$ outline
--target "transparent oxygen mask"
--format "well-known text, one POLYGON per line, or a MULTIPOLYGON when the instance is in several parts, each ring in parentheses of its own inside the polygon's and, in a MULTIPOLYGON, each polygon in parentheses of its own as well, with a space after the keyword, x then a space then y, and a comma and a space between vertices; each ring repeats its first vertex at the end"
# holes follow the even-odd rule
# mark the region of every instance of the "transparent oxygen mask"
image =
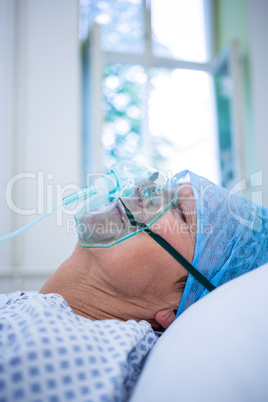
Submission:
POLYGON ((110 172, 94 182, 96 193, 82 201, 75 211, 75 217, 77 229, 78 241, 83 247, 109 247, 134 235, 143 230, 143 227, 132 226, 126 214, 124 205, 129 209, 137 222, 149 226, 155 222, 161 215, 177 201, 178 197, 178 183, 156 170, 148 167, 142 164, 131 160, 119 162, 113 165, 110 172))
POLYGON ((14 232, 0 238, 0 242, 8 240, 18 235, 33 226, 47 216, 63 205, 68 205, 78 201, 78 205, 75 211, 74 217, 76 222, 78 242, 84 247, 109 247, 143 230, 143 228, 131 225, 125 210, 125 206, 130 210, 136 221, 150 227, 161 215, 177 201, 178 197, 178 182, 175 180, 166 176, 162 173, 132 160, 126 160, 114 164, 109 173, 103 175, 95 180, 94 183, 81 190, 66 197, 60 203, 44 213, 28 224, 14 232))

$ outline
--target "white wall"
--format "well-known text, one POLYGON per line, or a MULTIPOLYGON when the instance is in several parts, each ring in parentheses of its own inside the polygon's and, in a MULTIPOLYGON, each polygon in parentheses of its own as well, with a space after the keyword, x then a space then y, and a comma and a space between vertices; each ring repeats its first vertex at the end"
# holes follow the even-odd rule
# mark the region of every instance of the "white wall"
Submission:
POLYGON ((251 63, 251 68, 252 86, 254 121, 256 144, 258 169, 263 170, 263 203, 268 207, 268 158, 267 154, 268 150, 268 107, 267 103, 268 85, 268 46, 267 42, 268 34, 268 0, 248 0, 249 8, 249 32, 251 63))
MULTIPOLYGON (((74 184, 78 185, 81 181, 80 168, 81 141, 80 118, 80 69, 78 27, 78 0, 0 0, 0 159, 1 163, 0 178, 1 236, 30 221, 37 213, 27 216, 11 213, 6 203, 4 191, 8 182, 15 174, 27 172, 33 177, 22 179, 14 186, 13 201, 22 209, 33 209, 39 206, 39 212, 53 203, 62 199, 61 191, 64 185, 70 187, 63 195, 75 191, 74 184)), ((14 288, 39 289, 46 277, 54 270, 70 255, 75 244, 74 234, 66 234, 66 220, 69 216, 63 216, 58 212, 14 240, 0 244, 0 292, 8 292, 14 288), (27 278, 20 281, 21 276, 27 278)))
MULTIPOLYGON (((9 227, 10 214, 4 202, 5 185, 11 168, 11 158, 9 153, 11 149, 11 133, 12 129, 11 122, 11 96, 12 92, 11 87, 11 76, 10 72, 12 67, 11 61, 12 57, 12 52, 10 44, 13 40, 12 35, 12 31, 10 22, 12 18, 12 3, 7 0, 2 0, 0 3, 0 211, 0 236, 4 234, 8 231, 9 227)), ((7 266, 10 252, 10 242, 4 247, 0 246, 0 262, 1 272, 7 266)))

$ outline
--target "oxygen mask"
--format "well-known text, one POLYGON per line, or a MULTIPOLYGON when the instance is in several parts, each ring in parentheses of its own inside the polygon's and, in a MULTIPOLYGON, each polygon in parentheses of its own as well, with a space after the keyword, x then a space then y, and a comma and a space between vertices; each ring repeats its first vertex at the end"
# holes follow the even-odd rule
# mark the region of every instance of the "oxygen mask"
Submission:
POLYGON ((132 160, 116 162, 111 168, 110 172, 94 180, 94 183, 81 190, 66 197, 60 203, 44 213, 28 224, 14 232, 10 234, 0 238, 0 242, 8 240, 22 233, 62 206, 78 202, 74 217, 76 222, 78 242, 84 247, 109 247, 143 230, 141 226, 133 226, 130 222, 126 214, 125 206, 129 209, 138 223, 144 224, 148 227, 152 224, 178 200, 178 182, 158 171, 132 160))
POLYGON ((177 202, 179 195, 179 181, 176 177, 170 179, 162 173, 132 160, 125 160, 112 165, 110 172, 96 179, 94 183, 81 190, 66 197, 62 201, 28 224, 12 233, 0 238, 0 242, 8 240, 24 232, 62 206, 71 204, 78 201, 74 216, 76 223, 78 241, 81 246, 88 248, 106 248, 116 244, 142 231, 145 232, 175 259, 198 281, 210 292, 216 288, 204 275, 195 268, 175 249, 162 237, 148 228, 157 220, 173 205, 177 202))
POLYGON ((142 225, 138 226, 133 226, 127 216, 125 206, 131 212, 136 222, 149 226, 155 222, 161 215, 177 201, 178 197, 178 183, 156 170, 148 167, 140 163, 129 160, 116 163, 111 167, 111 172, 103 176, 94 183, 96 189, 96 193, 82 201, 77 208, 74 216, 76 221, 78 237, 78 242, 84 247, 109 247, 125 239, 134 235, 143 230, 142 225))

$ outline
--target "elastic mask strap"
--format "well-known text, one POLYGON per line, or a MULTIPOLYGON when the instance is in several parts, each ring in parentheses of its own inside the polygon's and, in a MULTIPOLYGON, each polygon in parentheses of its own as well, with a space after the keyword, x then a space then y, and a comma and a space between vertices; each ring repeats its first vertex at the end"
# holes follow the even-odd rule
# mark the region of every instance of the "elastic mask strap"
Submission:
POLYGON ((123 205, 125 209, 126 214, 132 226, 137 226, 142 227, 144 231, 150 235, 152 239, 153 239, 168 252, 197 280, 209 291, 213 291, 216 287, 203 275, 195 268, 175 249, 163 238, 159 235, 151 230, 143 223, 138 223, 129 209, 125 205, 121 198, 120 200, 123 205))
POLYGON ((193 276, 209 291, 215 290, 215 286, 203 275, 186 260, 179 252, 175 249, 163 238, 159 235, 152 231, 148 228, 145 228, 144 231, 150 235, 154 240, 168 252, 190 273, 193 276))

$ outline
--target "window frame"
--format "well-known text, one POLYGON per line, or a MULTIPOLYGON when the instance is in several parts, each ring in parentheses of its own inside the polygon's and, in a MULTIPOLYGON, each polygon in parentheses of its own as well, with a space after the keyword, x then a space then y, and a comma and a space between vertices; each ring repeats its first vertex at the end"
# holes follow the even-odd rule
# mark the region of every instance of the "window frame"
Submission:
MULTIPOLYGON (((126 52, 114 52, 102 50, 100 46, 100 28, 97 23, 93 23, 86 44, 89 56, 87 66, 84 65, 84 75, 88 76, 88 86, 83 86, 83 91, 91 94, 88 104, 89 104, 90 113, 84 113, 83 122, 85 144, 90 145, 83 148, 92 149, 90 159, 84 153, 84 167, 86 172, 93 171, 104 171, 104 165, 101 157, 102 151, 101 134, 102 130, 103 116, 101 108, 102 78, 102 72, 104 64, 138 64, 144 67, 147 74, 153 68, 193 70, 206 72, 213 77, 215 70, 215 66, 220 56, 214 57, 214 49, 213 34, 214 30, 213 21, 213 0, 204 0, 204 14, 206 31, 205 34, 208 58, 208 62, 196 62, 157 56, 153 54, 152 45, 151 13, 150 0, 142 0, 143 13, 144 17, 144 38, 145 44, 143 52, 139 54, 135 54, 126 52), (87 138, 90 131, 90 140, 87 138)), ((240 89, 236 91, 236 96, 232 116, 233 117, 232 128, 236 149, 242 146, 242 127, 241 122, 242 110, 241 89, 239 85, 239 67, 236 59, 231 61, 233 74, 232 78, 235 82, 235 87, 240 89)), ((148 152, 150 141, 148 110, 147 101, 145 102, 143 122, 142 139, 145 159, 149 165, 153 163, 150 152, 148 152)), ((244 172, 244 168, 243 163, 239 160, 236 164, 235 178, 240 177, 244 172)), ((216 100, 214 95, 214 100, 215 120, 217 120, 216 100)), ((150 92, 149 79, 146 91, 150 92)), ((239 157, 237 151, 235 156, 239 157)), ((237 56, 237 52, 232 54, 237 56)))

